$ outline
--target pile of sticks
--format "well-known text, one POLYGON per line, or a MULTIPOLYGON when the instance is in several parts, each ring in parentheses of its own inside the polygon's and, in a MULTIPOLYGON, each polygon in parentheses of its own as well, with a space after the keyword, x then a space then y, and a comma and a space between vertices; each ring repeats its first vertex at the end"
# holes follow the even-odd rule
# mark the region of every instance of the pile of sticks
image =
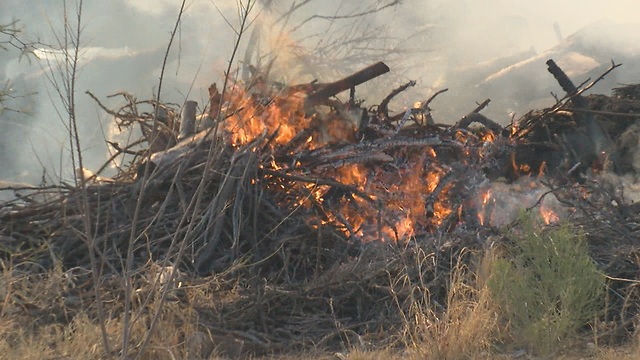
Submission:
MULTIPOLYGON (((390 288, 389 279, 411 278, 402 284, 430 283, 427 290, 435 301, 445 303, 447 276, 454 254, 466 248, 479 248, 501 238, 496 229, 480 225, 477 215, 482 205, 478 194, 493 181, 509 182, 525 176, 537 176, 542 163, 546 163, 549 193, 574 210, 572 221, 595 230, 587 233, 595 261, 612 277, 636 278, 640 267, 636 262, 639 210, 588 177, 615 164, 619 134, 625 133, 637 118, 621 112, 622 104, 631 110, 638 103, 633 89, 618 90, 619 97, 607 99, 583 95, 584 86, 572 87, 552 63, 548 64, 567 92, 553 107, 530 113, 508 125, 500 125, 480 113, 489 101, 480 102, 469 114, 451 125, 437 124, 430 111, 431 103, 443 90, 408 110, 394 113, 390 105, 394 97, 416 83, 410 82, 395 89, 377 106, 364 108, 355 96, 355 87, 390 70, 380 62, 336 82, 287 86, 255 81, 234 105, 234 92, 210 88, 211 106, 199 120, 193 103, 179 106, 141 101, 122 93, 127 103, 116 111, 108 110, 122 127, 140 126, 142 137, 130 145, 111 144, 117 155, 128 154, 132 159, 111 182, 89 181, 86 187, 59 186, 39 191, 38 196, 51 192, 44 202, 28 195, 0 205, 0 256, 15 263, 30 263, 35 273, 62 264, 64 268, 90 269, 89 245, 97 252, 104 273, 120 274, 126 262, 123 254, 132 254, 128 269, 144 267, 148 262, 166 259, 195 278, 209 274, 232 273, 249 286, 249 294, 218 308, 201 309, 203 320, 211 315, 211 326, 249 332, 257 345, 303 341, 304 329, 314 328, 311 342, 331 338, 337 319, 358 334, 385 314, 383 326, 393 327, 400 310, 389 305, 389 296, 397 296, 396 303, 403 304, 416 288, 390 288), (239 126, 283 106, 305 121, 287 142, 279 142, 285 125, 268 126, 241 142, 234 142, 232 120, 239 126), (416 271, 405 264, 427 264, 420 253, 443 259, 416 271), (81 231, 88 216, 93 229, 90 235, 81 231), (605 238, 615 238, 620 248, 610 248, 605 238), (347 89, 351 92, 345 101, 335 97, 347 89), (143 105, 152 105, 152 111, 139 111, 143 105)), ((637 299, 635 286, 618 286, 616 292, 637 299)), ((627 325, 629 318, 613 319, 627 325)), ((638 310, 625 303, 630 313, 638 310)))

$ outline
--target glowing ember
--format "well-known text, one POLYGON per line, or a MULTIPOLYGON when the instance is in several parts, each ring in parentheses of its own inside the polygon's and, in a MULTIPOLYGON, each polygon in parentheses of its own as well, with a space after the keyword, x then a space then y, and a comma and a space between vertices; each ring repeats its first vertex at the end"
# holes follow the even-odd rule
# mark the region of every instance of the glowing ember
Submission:
POLYGON ((495 141, 496 137, 496 136, 493 132, 489 131, 484 132, 486 133, 480 135, 481 140, 485 142, 491 142, 495 141))
POLYGON ((538 171, 538 178, 543 178, 546 170, 546 163, 547 162, 543 161, 540 166, 540 167, 538 171))

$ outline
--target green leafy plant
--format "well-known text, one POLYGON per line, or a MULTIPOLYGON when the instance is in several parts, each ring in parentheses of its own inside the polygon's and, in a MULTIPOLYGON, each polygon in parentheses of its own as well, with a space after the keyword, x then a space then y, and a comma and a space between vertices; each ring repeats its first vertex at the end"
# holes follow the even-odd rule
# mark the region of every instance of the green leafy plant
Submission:
POLYGON ((526 346, 531 350, 542 355, 548 355, 561 349, 563 345, 583 327, 596 318, 603 309, 604 301, 605 278, 597 269, 588 253, 583 234, 567 224, 545 228, 532 217, 523 215, 520 220, 520 225, 509 231, 508 236, 512 241, 505 249, 504 254, 495 261, 488 284, 495 299, 502 309, 510 335, 516 344, 526 346))

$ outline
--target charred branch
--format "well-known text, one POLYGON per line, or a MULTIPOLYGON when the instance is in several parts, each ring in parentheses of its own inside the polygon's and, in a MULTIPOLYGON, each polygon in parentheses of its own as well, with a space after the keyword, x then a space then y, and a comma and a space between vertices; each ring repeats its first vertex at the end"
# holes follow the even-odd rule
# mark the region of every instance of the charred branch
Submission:
POLYGON ((307 105, 312 106, 318 104, 327 99, 340 93, 384 74, 390 71, 389 67, 382 62, 378 62, 351 75, 335 82, 316 85, 316 90, 309 94, 307 100, 307 105))
POLYGON ((504 128, 494 121, 488 118, 483 115, 476 112, 472 112, 464 117, 456 124, 455 128, 459 128, 468 129, 472 123, 477 123, 481 124, 488 129, 495 132, 497 134, 501 134, 504 128))
POLYGON ((400 86, 387 95, 380 104, 378 108, 377 112, 380 116, 387 117, 389 116, 388 111, 388 106, 391 100, 398 95, 409 88, 416 85, 416 81, 412 80, 400 86))
MULTIPOLYGON (((583 112, 575 115, 578 123, 584 126, 587 130, 588 135, 592 143, 593 151, 592 153, 587 152, 582 159, 586 163, 590 164, 599 157, 604 155, 609 156, 609 152, 613 146, 612 142, 608 135, 604 132, 600 125, 596 120, 593 113, 587 112, 583 112)), ((549 72, 555 77, 559 84, 566 93, 575 108, 579 110, 588 110, 588 102, 579 92, 571 80, 551 58, 547 63, 549 72)), ((615 161, 612 157, 609 161, 615 161)))

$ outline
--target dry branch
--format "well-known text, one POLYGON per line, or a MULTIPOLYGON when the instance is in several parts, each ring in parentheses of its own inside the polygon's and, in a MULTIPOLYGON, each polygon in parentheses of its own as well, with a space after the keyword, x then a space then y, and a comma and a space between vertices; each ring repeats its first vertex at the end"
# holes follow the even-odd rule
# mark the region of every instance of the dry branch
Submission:
POLYGON ((310 93, 306 101, 309 106, 312 106, 322 102, 330 97, 337 95, 341 92, 355 87, 363 83, 389 72, 389 67, 382 62, 378 62, 351 75, 335 82, 324 84, 315 84, 316 90, 310 93))

